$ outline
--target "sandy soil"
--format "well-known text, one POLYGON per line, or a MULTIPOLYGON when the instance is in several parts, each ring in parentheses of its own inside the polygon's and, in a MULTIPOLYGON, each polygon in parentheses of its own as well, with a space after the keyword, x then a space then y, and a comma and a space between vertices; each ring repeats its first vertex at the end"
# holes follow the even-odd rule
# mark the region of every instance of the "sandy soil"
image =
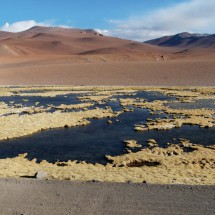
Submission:
POLYGON ((211 215, 215 213, 214 186, 190 186, 178 185, 172 186, 168 185, 162 186, 158 185, 118 183, 103 183, 91 182, 83 183, 79 182, 32 180, 33 179, 20 179, 16 180, 10 179, 0 179, 0 188, 1 192, 0 199, 0 214, 8 215, 15 214, 32 214, 36 215, 43 214, 49 215, 82 214, 145 214, 153 215, 168 214, 180 214, 211 215))
POLYGON ((3 63, 6 61, 0 61, 0 85, 16 85, 20 84, 25 85, 45 84, 48 85, 52 84, 65 85, 129 85, 152 86, 158 85, 161 86, 189 85, 187 86, 196 85, 204 85, 215 86, 215 73, 213 69, 215 66, 215 60, 200 60, 190 59, 188 60, 172 60, 163 62, 151 61, 136 61, 130 62, 126 61, 122 62, 105 62, 75 63, 67 62, 64 60, 57 61, 57 60, 43 62, 39 61, 34 61, 27 63, 22 62, 18 63, 3 63))

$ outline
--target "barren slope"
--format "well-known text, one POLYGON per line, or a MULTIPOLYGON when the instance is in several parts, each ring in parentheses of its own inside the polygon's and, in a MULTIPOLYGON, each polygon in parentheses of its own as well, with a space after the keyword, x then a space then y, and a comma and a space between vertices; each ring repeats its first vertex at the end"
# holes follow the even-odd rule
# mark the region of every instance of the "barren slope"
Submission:
POLYGON ((82 84, 87 85, 165 85, 215 85, 215 74, 213 69, 215 65, 215 53, 214 48, 208 47, 189 48, 179 47, 165 47, 146 44, 128 40, 104 36, 92 30, 70 29, 60 28, 34 27, 26 31, 17 33, 0 32, 0 84, 73 84, 78 85, 82 84))
MULTIPOLYGON (((18 33, 14 33, 0 32, 0 44, 6 46, 12 50, 20 56, 25 55, 61 55, 100 54, 121 54, 146 56, 152 57, 156 54, 164 54, 168 51, 165 49, 150 45, 116 38, 108 37, 102 35, 93 30, 70 29, 50 27, 51 28, 43 27, 34 27, 26 31, 18 33)), ((4 53, 6 54, 10 56, 10 53, 4 53)))

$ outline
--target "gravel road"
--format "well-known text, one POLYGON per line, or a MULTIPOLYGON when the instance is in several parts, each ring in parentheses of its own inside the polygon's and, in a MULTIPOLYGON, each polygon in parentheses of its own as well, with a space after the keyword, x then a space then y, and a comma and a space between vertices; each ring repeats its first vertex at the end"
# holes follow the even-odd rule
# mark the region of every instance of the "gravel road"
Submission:
POLYGON ((31 214, 50 215, 85 214, 89 215, 102 214, 136 214, 152 215, 157 214, 178 214, 191 214, 196 215, 200 214, 209 215, 215 214, 215 186, 160 185, 124 183, 77 182, 63 181, 49 181, 33 179, 0 179, 0 214, 3 215, 11 214, 22 215, 20 214, 27 215, 31 214))

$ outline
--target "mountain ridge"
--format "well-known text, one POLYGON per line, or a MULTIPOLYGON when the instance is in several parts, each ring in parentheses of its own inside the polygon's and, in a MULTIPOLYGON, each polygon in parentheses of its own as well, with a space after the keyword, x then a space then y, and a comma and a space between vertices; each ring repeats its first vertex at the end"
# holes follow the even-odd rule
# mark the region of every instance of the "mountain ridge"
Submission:
POLYGON ((158 45, 156 46, 169 47, 188 48, 215 48, 215 34, 201 34, 193 33, 183 32, 181 33, 169 36, 166 36, 158 38, 144 42, 145 44, 158 45))
POLYGON ((56 27, 51 27, 35 26, 27 30, 21 32, 15 33, 0 31, 0 56, 4 54, 4 50, 7 50, 4 55, 10 55, 11 53, 15 53, 15 55, 81 55, 85 54, 90 55, 99 55, 104 54, 137 56, 142 58, 146 57, 153 58, 157 55, 161 56, 170 53, 166 49, 151 45, 124 39, 106 36, 101 34, 95 30, 91 29, 66 28, 56 27))

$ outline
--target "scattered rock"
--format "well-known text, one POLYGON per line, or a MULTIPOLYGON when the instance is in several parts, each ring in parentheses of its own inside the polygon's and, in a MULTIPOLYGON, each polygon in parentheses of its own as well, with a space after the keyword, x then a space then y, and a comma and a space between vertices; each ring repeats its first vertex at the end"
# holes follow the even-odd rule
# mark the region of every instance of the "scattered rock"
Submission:
POLYGON ((99 183, 100 181, 96 179, 95 179, 92 180, 88 182, 99 183))
POLYGON ((107 121, 108 124, 112 124, 113 122, 110 120, 107 121))
POLYGON ((22 99, 23 102, 28 102, 30 100, 26 99, 22 99))
POLYGON ((35 174, 35 178, 40 179, 40 180, 47 179, 48 176, 46 172, 42 170, 40 170, 35 174))

